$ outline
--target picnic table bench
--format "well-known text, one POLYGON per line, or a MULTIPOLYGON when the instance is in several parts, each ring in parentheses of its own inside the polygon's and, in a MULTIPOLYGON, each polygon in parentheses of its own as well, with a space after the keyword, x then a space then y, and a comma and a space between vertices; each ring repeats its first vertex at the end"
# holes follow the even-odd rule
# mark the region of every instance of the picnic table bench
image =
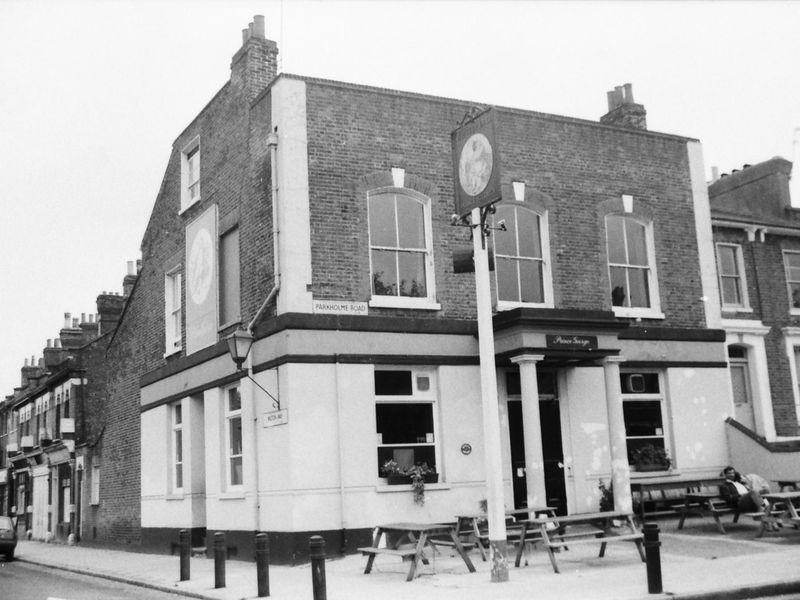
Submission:
POLYGON ((762 497, 769 501, 769 505, 762 513, 751 513, 753 517, 761 522, 761 527, 756 537, 762 537, 766 531, 776 531, 785 524, 787 524, 796 528, 800 528, 800 514, 795 503, 800 501, 800 491, 785 492, 762 494, 762 497))
MULTIPOLYGON (((606 511, 593 513, 576 514, 565 516, 538 517, 521 523, 524 535, 529 526, 538 527, 542 543, 547 550, 553 568, 556 573, 560 573, 555 555, 556 550, 567 549, 573 545, 596 543, 600 544, 599 557, 603 557, 608 543, 623 542, 633 542, 636 546, 642 561, 646 561, 643 546, 643 535, 636 525, 632 513, 623 511, 606 511), (613 521, 622 521, 628 533, 618 533, 613 526, 613 521)), ((519 566, 522 545, 519 547, 515 564, 519 566)))
MULTIPOLYGON (((720 477, 674 476, 671 475, 633 479, 630 485, 636 510, 640 523, 644 523, 646 517, 654 517, 668 515, 681 515, 686 512, 685 507, 687 494, 706 494, 718 497, 720 486, 724 483, 724 479, 720 477)), ((715 502, 715 513, 718 515, 724 512, 736 511, 722 502, 715 502)), ((696 507, 697 499, 688 508, 696 507)), ((738 521, 738 512, 734 517, 734 522, 738 521)))
POLYGON ((414 579, 419 563, 429 564, 423 553, 425 546, 435 549, 432 537, 437 536, 448 537, 452 542, 453 546, 462 558, 470 572, 474 572, 475 568, 465 551, 453 523, 435 523, 431 524, 411 523, 395 523, 376 526, 372 546, 357 548, 360 552, 368 557, 364 573, 369 575, 377 555, 399 556, 404 560, 409 560, 410 564, 406 582, 414 579), (386 534, 390 532, 399 534, 391 543, 386 535, 386 546, 379 545, 386 534))
POLYGON ((679 508, 680 519, 678 525, 678 529, 682 529, 687 516, 712 516, 720 533, 726 534, 726 531, 720 519, 720 514, 733 511, 734 512, 733 523, 737 523, 740 515, 739 509, 730 506, 721 494, 719 490, 715 491, 697 491, 689 492, 684 495, 684 503, 679 508))

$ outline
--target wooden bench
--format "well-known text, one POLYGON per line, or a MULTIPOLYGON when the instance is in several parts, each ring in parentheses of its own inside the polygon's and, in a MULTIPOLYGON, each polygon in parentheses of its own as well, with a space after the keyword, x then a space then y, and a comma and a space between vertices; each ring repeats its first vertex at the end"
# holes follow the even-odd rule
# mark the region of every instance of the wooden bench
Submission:
MULTIPOLYGON (((662 475, 662 476, 632 479, 630 486, 632 492, 634 504, 640 523, 644 523, 646 517, 672 516, 681 514, 685 494, 694 492, 703 493, 719 492, 719 486, 725 481, 721 477, 703 477, 662 475)), ((717 512, 723 512, 722 506, 717 512)))
MULTIPOLYGON (((553 568, 556 573, 560 573, 555 555, 556 550, 565 549, 574 545, 596 543, 600 544, 599 557, 604 557, 607 544, 619 542, 631 542, 635 544, 641 559, 644 563, 645 557, 643 546, 643 535, 636 526, 633 518, 633 514, 622 511, 609 511, 604 512, 568 515, 569 516, 543 517, 534 519, 530 522, 538 526, 542 542, 547 550, 553 568), (622 521, 628 533, 615 533, 612 523, 617 520, 622 521), (570 527, 583 527, 581 531, 569 530, 570 527), (558 525, 558 529, 552 529, 553 524, 558 525)), ((521 553, 518 552, 517 561, 518 567, 521 553)))
POLYGON ((358 551, 362 553, 362 555, 379 555, 377 554, 386 555, 399 556, 404 560, 414 556, 417 552, 415 545, 409 544, 397 548, 363 547, 356 548, 358 551))

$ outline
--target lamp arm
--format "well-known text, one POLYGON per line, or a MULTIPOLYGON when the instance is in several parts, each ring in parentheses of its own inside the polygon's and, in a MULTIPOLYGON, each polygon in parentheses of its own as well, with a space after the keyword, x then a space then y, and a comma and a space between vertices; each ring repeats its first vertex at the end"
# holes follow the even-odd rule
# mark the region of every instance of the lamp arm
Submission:
POLYGON ((250 375, 248 371, 243 370, 246 376, 259 388, 264 392, 272 399, 273 403, 273 407, 280 411, 280 401, 273 396, 263 387, 254 379, 250 375))

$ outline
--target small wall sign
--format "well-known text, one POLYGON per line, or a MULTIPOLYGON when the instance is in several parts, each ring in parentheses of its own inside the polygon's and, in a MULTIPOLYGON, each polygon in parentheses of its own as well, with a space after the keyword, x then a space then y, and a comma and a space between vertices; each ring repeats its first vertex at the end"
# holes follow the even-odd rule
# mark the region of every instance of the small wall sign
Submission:
POLYGON ((368 307, 366 302, 359 302, 336 300, 327 300, 313 299, 313 312, 316 314, 339 314, 368 315, 368 307))
POLYGON ((462 444, 460 449, 461 449, 462 454, 467 455, 468 455, 472 452, 472 448, 470 444, 469 443, 465 443, 463 444, 462 444))
POLYGON ((263 427, 265 428, 288 424, 288 409, 283 409, 277 411, 265 412, 263 416, 263 427))
POLYGON ((568 335, 552 335, 548 334, 546 336, 546 345, 548 348, 561 349, 588 350, 595 350, 598 346, 598 341, 596 336, 568 335))

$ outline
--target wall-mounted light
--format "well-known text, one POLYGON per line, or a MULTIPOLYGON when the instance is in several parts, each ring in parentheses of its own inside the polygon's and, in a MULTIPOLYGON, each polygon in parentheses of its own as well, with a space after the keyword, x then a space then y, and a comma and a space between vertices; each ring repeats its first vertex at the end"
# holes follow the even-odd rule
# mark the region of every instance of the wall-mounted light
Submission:
MULTIPOLYGON (((254 339, 252 333, 243 329, 238 329, 225 338, 228 345, 228 351, 238 370, 242 370, 242 365, 246 360, 252 346, 254 339)), ((274 407, 280 411, 280 402, 256 381, 250 376, 249 369, 245 369, 245 374, 254 384, 268 395, 272 399, 274 407)))

